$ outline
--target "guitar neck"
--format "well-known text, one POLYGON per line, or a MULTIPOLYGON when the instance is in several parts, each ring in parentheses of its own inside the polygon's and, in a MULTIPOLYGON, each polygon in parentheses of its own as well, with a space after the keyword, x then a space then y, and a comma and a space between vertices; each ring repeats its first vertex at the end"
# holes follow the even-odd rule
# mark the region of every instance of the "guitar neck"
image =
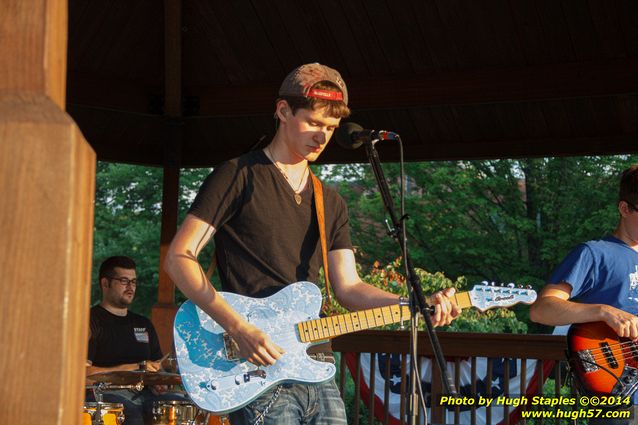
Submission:
MULTIPOLYGON (((301 322, 297 324, 298 331, 302 342, 314 342, 329 339, 337 336, 390 324, 398 323, 402 321, 409 320, 411 316, 409 306, 396 304, 390 306, 380 307, 301 322)), ((473 306, 468 292, 454 294, 454 303, 463 308, 473 306)), ((426 297, 427 304, 433 304, 433 297, 426 297)))

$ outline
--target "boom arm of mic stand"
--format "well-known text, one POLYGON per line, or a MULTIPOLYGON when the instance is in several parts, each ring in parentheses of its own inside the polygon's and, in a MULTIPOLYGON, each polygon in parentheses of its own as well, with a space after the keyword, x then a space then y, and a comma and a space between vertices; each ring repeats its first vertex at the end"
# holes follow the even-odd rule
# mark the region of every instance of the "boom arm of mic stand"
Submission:
POLYGON ((403 233, 400 230, 404 224, 398 221, 395 213, 392 199, 380 162, 378 153, 374 147, 374 143, 370 143, 365 143, 366 147, 366 152, 378 185, 386 210, 390 216, 392 222, 393 228, 392 234, 399 243, 404 260, 406 261, 408 273, 407 279, 413 291, 416 306, 423 315, 430 340, 437 364, 440 370, 445 393, 456 397, 457 391, 448 373, 441 347, 437 336, 432 324, 430 315, 433 309, 426 303, 421 286, 421 283, 414 269, 406 245, 404 253, 403 233))

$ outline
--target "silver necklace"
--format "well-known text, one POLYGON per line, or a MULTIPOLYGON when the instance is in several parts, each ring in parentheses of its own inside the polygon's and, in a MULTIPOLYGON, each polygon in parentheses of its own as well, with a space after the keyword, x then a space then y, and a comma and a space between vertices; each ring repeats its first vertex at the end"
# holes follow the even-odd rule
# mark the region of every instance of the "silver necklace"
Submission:
POLYGON ((287 174, 277 163, 270 149, 270 145, 265 149, 267 149, 269 158, 284 177, 294 192, 294 198, 297 204, 300 205, 302 201, 302 197, 300 194, 302 184, 304 180, 309 169, 307 164, 303 174, 295 191, 294 186, 287 174))

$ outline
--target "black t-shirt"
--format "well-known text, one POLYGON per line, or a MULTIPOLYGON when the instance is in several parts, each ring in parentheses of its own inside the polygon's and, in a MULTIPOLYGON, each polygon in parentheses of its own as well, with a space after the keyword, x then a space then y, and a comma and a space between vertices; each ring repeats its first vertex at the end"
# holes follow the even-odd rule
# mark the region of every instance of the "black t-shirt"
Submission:
POLYGON ((109 367, 127 363, 136 363, 146 360, 159 360, 162 356, 158 338, 151 321, 145 317, 129 311, 126 316, 113 315, 98 304, 90 309, 90 333, 88 351, 88 357, 93 366, 104 367, 109 367))
MULTIPOLYGON (((299 206, 294 199, 294 192, 280 171, 268 158, 261 149, 220 164, 205 180, 189 212, 215 227, 215 242, 220 276, 223 290, 253 297, 262 297, 270 295, 287 284, 303 280, 316 282, 322 261, 318 227, 311 180, 302 193, 302 202, 299 206)), ((345 202, 334 189, 323 185, 327 245, 329 250, 352 248, 345 202)))

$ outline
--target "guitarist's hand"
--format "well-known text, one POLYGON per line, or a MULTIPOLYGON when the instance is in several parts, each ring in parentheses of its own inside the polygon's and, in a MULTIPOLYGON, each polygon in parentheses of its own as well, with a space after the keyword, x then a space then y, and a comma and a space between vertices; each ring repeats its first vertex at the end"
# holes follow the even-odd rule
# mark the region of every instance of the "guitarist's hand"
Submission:
POLYGON ((454 288, 448 288, 446 289, 435 293, 431 296, 434 302, 435 311, 431 318, 433 326, 438 326, 449 325, 455 317, 456 318, 461 312, 461 308, 450 300, 454 296, 455 290, 454 288))
POLYGON ((616 332, 619 336, 634 339, 638 339, 638 317, 632 314, 608 305, 601 305, 601 315, 604 322, 616 332))
POLYGON ((230 335, 239 347, 240 357, 245 359, 254 364, 260 366, 266 366, 273 365, 285 352, 282 348, 273 343, 268 335, 250 323, 246 323, 236 331, 230 335))

